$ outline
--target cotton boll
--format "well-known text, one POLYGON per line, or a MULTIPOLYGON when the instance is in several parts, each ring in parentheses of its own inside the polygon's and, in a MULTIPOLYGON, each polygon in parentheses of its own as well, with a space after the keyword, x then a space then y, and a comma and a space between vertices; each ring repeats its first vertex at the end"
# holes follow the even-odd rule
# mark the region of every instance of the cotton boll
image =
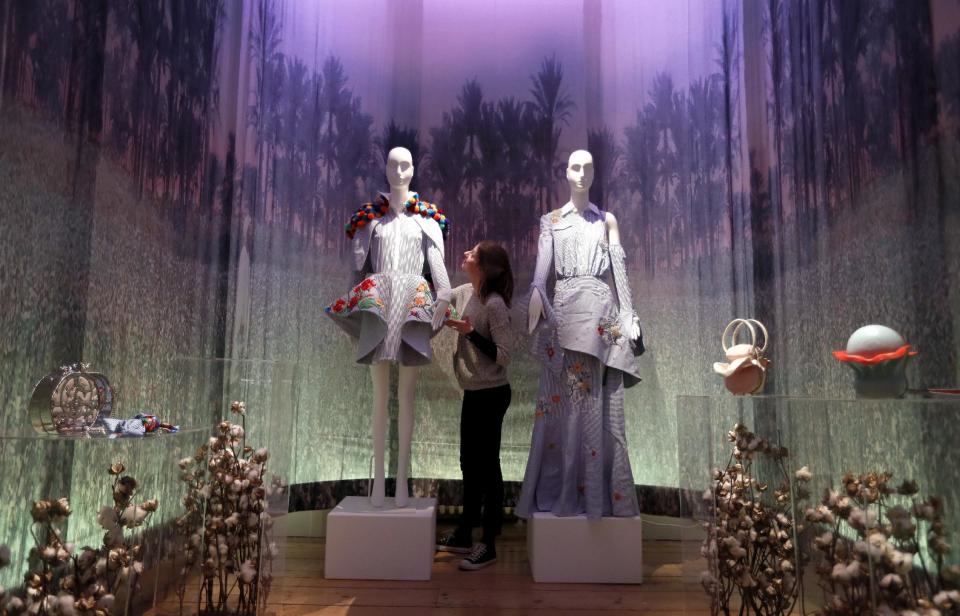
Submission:
POLYGON ((822 550, 826 550, 829 546, 833 542, 834 536, 832 532, 827 532, 819 536, 814 539, 814 543, 816 547, 822 550))
POLYGON ((98 599, 97 606, 103 609, 108 611, 112 610, 115 600, 115 596, 112 594, 107 594, 98 599))
POLYGON ((847 565, 846 571, 850 579, 855 579, 859 577, 860 573, 860 565, 859 561, 854 560, 847 565))
POLYGON ((913 555, 909 553, 895 550, 890 557, 890 563, 896 573, 903 575, 908 575, 913 568, 913 555))
POLYGON ((831 578, 837 582, 846 585, 850 583, 850 576, 845 565, 842 563, 835 563, 831 572, 831 578))
POLYGON ((867 516, 865 512, 858 507, 853 507, 850 511, 848 518, 850 525, 859 530, 862 530, 866 528, 867 516))
POLYGON ((75 614, 74 605, 74 598, 70 595, 63 594, 57 597, 57 607, 61 616, 72 616, 75 614))
POLYGON ((256 569, 253 564, 251 560, 247 559, 241 564, 240 573, 240 579, 245 583, 251 583, 256 575, 256 569))
POLYGON ((120 521, 128 528, 134 528, 141 525, 146 518, 149 512, 139 506, 133 505, 126 507, 120 517, 120 521))
POLYGON ((882 588, 889 589, 896 592, 903 586, 903 580, 899 575, 892 573, 888 573, 882 577, 878 585, 882 588))

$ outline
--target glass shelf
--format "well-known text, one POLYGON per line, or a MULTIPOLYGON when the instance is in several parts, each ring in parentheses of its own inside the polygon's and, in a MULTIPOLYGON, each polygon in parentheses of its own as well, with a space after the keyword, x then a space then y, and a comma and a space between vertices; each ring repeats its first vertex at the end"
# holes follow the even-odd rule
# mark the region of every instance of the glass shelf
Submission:
MULTIPOLYGON (((0 480, 0 543, 10 546, 12 559, 10 566, 0 570, 0 585, 15 591, 23 582, 28 555, 34 545, 30 512, 32 501, 67 497, 73 512, 62 525, 67 543, 100 547, 104 532, 96 520, 100 509, 112 503, 113 477, 107 472, 112 463, 123 462, 126 474, 137 479, 136 502, 156 498, 160 504, 144 525, 126 533, 138 539, 142 549, 145 573, 131 613, 143 613, 150 604, 174 602, 184 537, 175 533, 173 523, 184 511, 182 499, 186 492, 178 462, 194 455, 224 420, 245 424, 246 443, 254 448, 268 447, 267 473, 286 486, 296 461, 293 445, 300 372, 295 364, 276 361, 173 358, 160 369, 134 369, 107 375, 119 392, 114 418, 128 418, 141 411, 156 414, 161 421, 181 426, 179 432, 112 438, 108 435, 39 433, 32 429, 26 408, 8 406, 0 417, 0 459, 4 460, 0 480), (229 411, 233 400, 244 400, 248 411, 244 418, 229 411)), ((269 513, 277 522, 269 538, 279 552, 272 564, 274 577, 283 571, 286 542, 283 519, 289 507, 289 489, 283 489, 269 499, 269 513)))

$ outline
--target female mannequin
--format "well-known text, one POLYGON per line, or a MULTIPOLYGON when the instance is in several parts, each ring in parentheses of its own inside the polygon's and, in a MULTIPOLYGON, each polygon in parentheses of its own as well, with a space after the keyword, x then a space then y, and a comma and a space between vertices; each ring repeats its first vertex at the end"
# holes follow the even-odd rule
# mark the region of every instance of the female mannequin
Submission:
POLYGON ((443 324, 451 295, 450 285, 443 259, 443 231, 448 223, 436 206, 420 201, 418 195, 408 191, 414 171, 411 153, 405 148, 394 148, 388 153, 386 173, 390 188, 389 195, 381 194, 377 203, 366 205, 353 215, 346 231, 353 240, 354 265, 362 280, 353 290, 327 307, 326 311, 338 325, 358 340, 358 362, 370 364, 374 403, 373 414, 374 480, 371 499, 374 506, 381 507, 385 503, 384 462, 390 364, 399 363, 399 445, 395 500, 397 507, 407 506, 409 497, 407 482, 414 417, 413 412, 419 366, 430 363, 432 356, 429 340, 443 324), (424 262, 428 267, 437 292, 435 300, 423 275, 424 262))
POLYGON ((572 198, 562 207, 542 217, 537 261, 528 313, 530 330, 535 332, 535 353, 542 362, 532 444, 517 512, 523 518, 537 511, 549 511, 562 516, 585 514, 590 518, 637 515, 639 511, 626 447, 623 402, 624 389, 639 381, 635 359, 640 330, 633 308, 616 217, 589 203, 588 192, 593 179, 593 161, 590 153, 579 149, 571 154, 566 172, 572 198), (553 305, 549 300, 546 283, 552 270, 557 279, 553 305))

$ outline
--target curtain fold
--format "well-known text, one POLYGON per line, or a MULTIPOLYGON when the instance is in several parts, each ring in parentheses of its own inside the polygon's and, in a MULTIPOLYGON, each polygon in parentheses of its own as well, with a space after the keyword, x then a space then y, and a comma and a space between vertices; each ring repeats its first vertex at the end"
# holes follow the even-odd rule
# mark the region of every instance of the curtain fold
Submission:
MULTIPOLYGON (((771 331, 769 393, 851 397, 850 374, 829 356, 858 326, 875 321, 897 328, 921 351, 909 374, 913 387, 957 385, 960 246, 960 5, 951 0, 744 0, 663 2, 631 0, 420 0, 292 1, 154 0, 5 2, 0 7, 0 217, 0 349, 5 359, 0 394, 9 408, 22 407, 33 381, 57 364, 82 358, 121 381, 138 382, 130 406, 206 386, 179 368, 175 358, 224 356, 298 362, 302 381, 292 445, 300 454, 291 480, 303 482, 367 476, 371 398, 368 371, 352 362, 352 343, 333 327, 321 308, 351 285, 344 221, 384 186, 383 154, 399 144, 414 153, 416 190, 445 210, 453 224, 445 261, 457 283, 460 253, 484 237, 504 242, 512 256, 520 290, 529 283, 536 249, 537 217, 565 202, 564 165, 571 150, 589 148, 596 163, 592 200, 618 217, 649 352, 640 360, 644 383, 628 392, 628 440, 638 483, 669 486, 677 483, 676 395, 722 391, 709 366, 720 357, 720 331, 734 317, 758 317, 771 331)), ((456 449, 460 396, 450 368, 451 334, 435 339, 436 360, 420 378, 413 475, 424 477, 458 477, 456 449)), ((526 460, 538 366, 524 355, 511 369, 516 399, 503 427, 505 477, 518 480, 526 460)), ((207 417, 209 410, 184 409, 183 422, 207 417)), ((0 427, 18 426, 21 417, 6 411, 0 427)))

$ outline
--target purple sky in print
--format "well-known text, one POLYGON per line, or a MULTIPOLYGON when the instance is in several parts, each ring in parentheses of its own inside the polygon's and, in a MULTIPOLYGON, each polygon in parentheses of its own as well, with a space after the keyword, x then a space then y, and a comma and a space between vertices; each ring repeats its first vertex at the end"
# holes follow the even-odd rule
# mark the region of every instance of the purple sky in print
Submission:
POLYGON ((456 97, 467 78, 477 78, 488 101, 511 96, 523 101, 529 97, 530 78, 545 57, 555 53, 564 68, 564 89, 577 105, 561 138, 561 151, 583 146, 588 125, 603 123, 618 131, 634 121, 637 108, 644 104, 652 80, 659 71, 669 72, 677 86, 685 86, 689 79, 715 70, 716 44, 722 27, 720 2, 664 2, 656 0, 605 0, 598 4, 575 0, 424 0, 357 0, 347 1, 287 2, 283 10, 283 52, 299 56, 310 66, 319 67, 330 53, 342 59, 350 86, 379 126, 394 116, 400 123, 425 129, 440 124, 443 112, 456 105, 456 97), (599 39, 586 41, 586 21, 599 18, 599 39), (587 95, 599 89, 600 114, 587 110, 587 95))

